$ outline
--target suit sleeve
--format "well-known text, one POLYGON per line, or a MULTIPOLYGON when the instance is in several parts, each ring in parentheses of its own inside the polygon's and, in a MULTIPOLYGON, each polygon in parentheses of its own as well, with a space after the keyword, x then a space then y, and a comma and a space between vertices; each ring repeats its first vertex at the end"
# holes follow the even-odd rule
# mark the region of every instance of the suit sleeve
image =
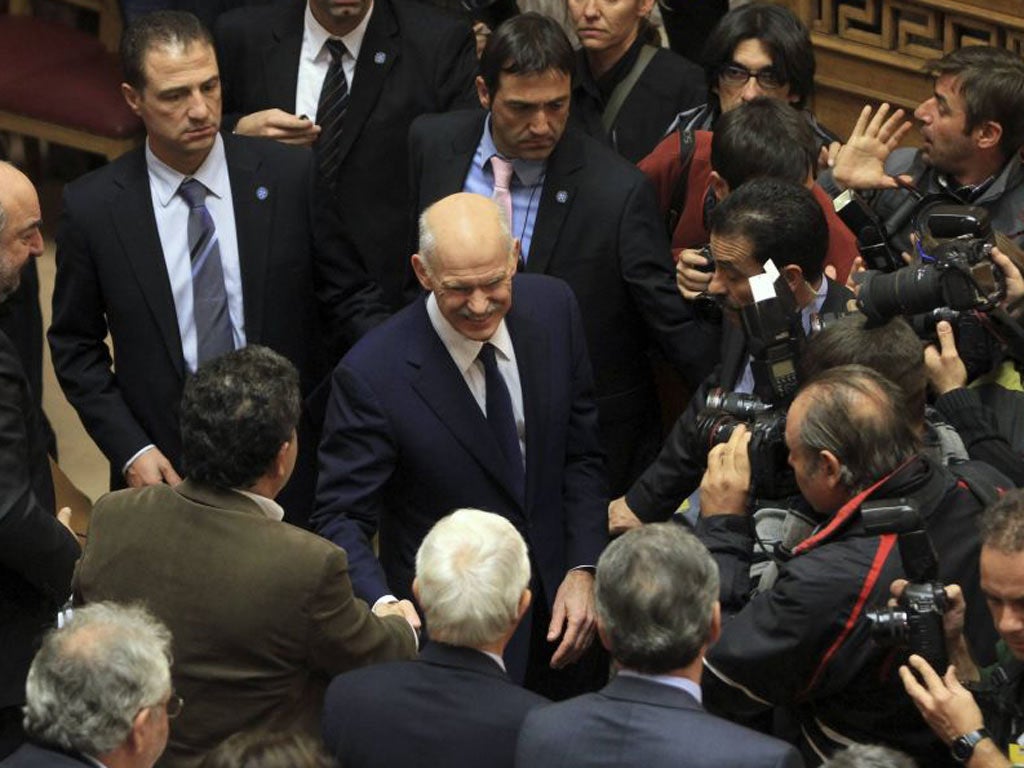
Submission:
POLYGON ((692 310, 679 294, 675 282, 670 249, 663 223, 659 220, 657 204, 652 187, 645 177, 634 184, 627 198, 620 222, 619 239, 620 269, 633 301, 643 318, 651 338, 669 361, 694 389, 709 372, 717 358, 718 339, 699 323, 692 310))
POLYGON ((582 322, 576 302, 571 290, 566 286, 567 303, 569 307, 573 360, 573 395, 567 440, 567 452, 563 484, 563 492, 566 526, 566 554, 568 568, 586 565, 594 565, 607 543, 607 487, 603 453, 600 444, 598 417, 591 366, 587 352, 582 322))
POLYGON ((55 371, 66 397, 76 410, 89 434, 112 464, 119 469, 141 449, 152 442, 124 400, 112 369, 113 363, 105 339, 108 332, 103 298, 91 243, 86 231, 86 226, 102 226, 102 222, 90 221, 77 200, 65 189, 63 205, 56 238, 56 273, 53 297, 52 322, 48 334, 55 371))
POLYGON ((319 182, 312 161, 312 153, 307 153, 310 160, 310 183, 313 189, 311 196, 314 244, 315 290, 329 340, 332 365, 369 330, 385 320, 390 315, 380 287, 373 278, 362 256, 345 234, 334 195, 319 182))
POLYGON ((0 349, 0 566, 17 574, 58 606, 68 597, 74 565, 79 555, 79 546, 75 538, 54 516, 54 510, 46 508, 33 489, 25 417, 22 409, 25 404, 21 392, 22 376, 19 364, 10 349, 0 349))
POLYGON ((438 95, 438 113, 462 109, 481 108, 474 81, 478 73, 478 60, 476 54, 475 36, 468 24, 455 24, 439 46, 435 78, 435 91, 438 95))
POLYGON ((370 386, 342 361, 334 371, 320 451, 320 467, 315 507, 311 522, 316 532, 343 548, 348 553, 352 584, 356 594, 371 604, 389 592, 383 571, 370 546, 385 504, 384 490, 397 464, 397 447, 392 437, 387 418, 379 406, 370 386))
POLYGON ((378 617, 372 613, 365 602, 355 597, 349 577, 346 552, 334 548, 325 559, 322 575, 316 592, 312 597, 308 614, 310 618, 308 653, 311 667, 331 676, 374 663, 414 658, 417 648, 414 634, 406 619, 396 616, 378 617))

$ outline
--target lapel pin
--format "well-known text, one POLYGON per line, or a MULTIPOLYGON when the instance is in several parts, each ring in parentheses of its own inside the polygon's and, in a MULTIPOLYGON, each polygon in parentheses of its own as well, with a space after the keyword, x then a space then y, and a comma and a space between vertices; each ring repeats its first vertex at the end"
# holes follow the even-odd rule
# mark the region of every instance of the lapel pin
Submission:
POLYGON ((559 190, 555 196, 557 202, 564 205, 568 200, 568 195, 567 191, 563 190, 559 190))
POLYGON ((374 55, 374 62, 379 65, 385 63, 386 59, 386 53, 382 51, 377 51, 374 55))
POLYGON ((266 187, 261 185, 256 190, 256 198, 261 201, 266 200, 269 195, 269 191, 266 187))

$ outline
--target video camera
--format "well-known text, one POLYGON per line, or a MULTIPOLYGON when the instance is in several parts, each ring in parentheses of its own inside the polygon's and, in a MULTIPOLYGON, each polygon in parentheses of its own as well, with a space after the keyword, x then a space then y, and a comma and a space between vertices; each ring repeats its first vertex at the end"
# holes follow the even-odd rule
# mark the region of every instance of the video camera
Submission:
POLYGON ((882 607, 866 612, 875 642, 885 647, 898 647, 921 656, 941 675, 949 667, 942 616, 948 606, 943 584, 937 581, 938 560, 930 538, 923 528, 917 504, 911 499, 900 498, 895 500, 881 500, 864 503, 861 507, 861 516, 868 534, 897 533, 899 551, 908 582, 894 608, 882 607))

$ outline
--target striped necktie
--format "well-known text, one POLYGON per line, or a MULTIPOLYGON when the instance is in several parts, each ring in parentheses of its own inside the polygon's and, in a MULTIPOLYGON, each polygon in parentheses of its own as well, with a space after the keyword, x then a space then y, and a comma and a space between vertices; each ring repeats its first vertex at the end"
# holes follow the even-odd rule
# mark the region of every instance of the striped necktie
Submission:
POLYGON ((341 40, 329 39, 326 43, 331 58, 331 62, 321 90, 316 118, 321 128, 321 133, 316 145, 317 164, 320 175, 330 184, 335 183, 340 165, 341 135, 349 98, 349 90, 342 64, 346 49, 341 40))

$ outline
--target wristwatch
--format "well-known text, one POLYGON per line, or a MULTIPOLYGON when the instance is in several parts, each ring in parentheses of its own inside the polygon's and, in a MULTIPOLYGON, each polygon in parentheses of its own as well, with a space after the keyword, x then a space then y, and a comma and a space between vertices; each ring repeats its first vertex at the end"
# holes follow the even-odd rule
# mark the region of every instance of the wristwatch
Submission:
POLYGON ((951 744, 951 749, 952 757, 959 763, 966 763, 971 757, 977 744, 985 738, 990 738, 989 732, 984 727, 959 736, 951 744))

